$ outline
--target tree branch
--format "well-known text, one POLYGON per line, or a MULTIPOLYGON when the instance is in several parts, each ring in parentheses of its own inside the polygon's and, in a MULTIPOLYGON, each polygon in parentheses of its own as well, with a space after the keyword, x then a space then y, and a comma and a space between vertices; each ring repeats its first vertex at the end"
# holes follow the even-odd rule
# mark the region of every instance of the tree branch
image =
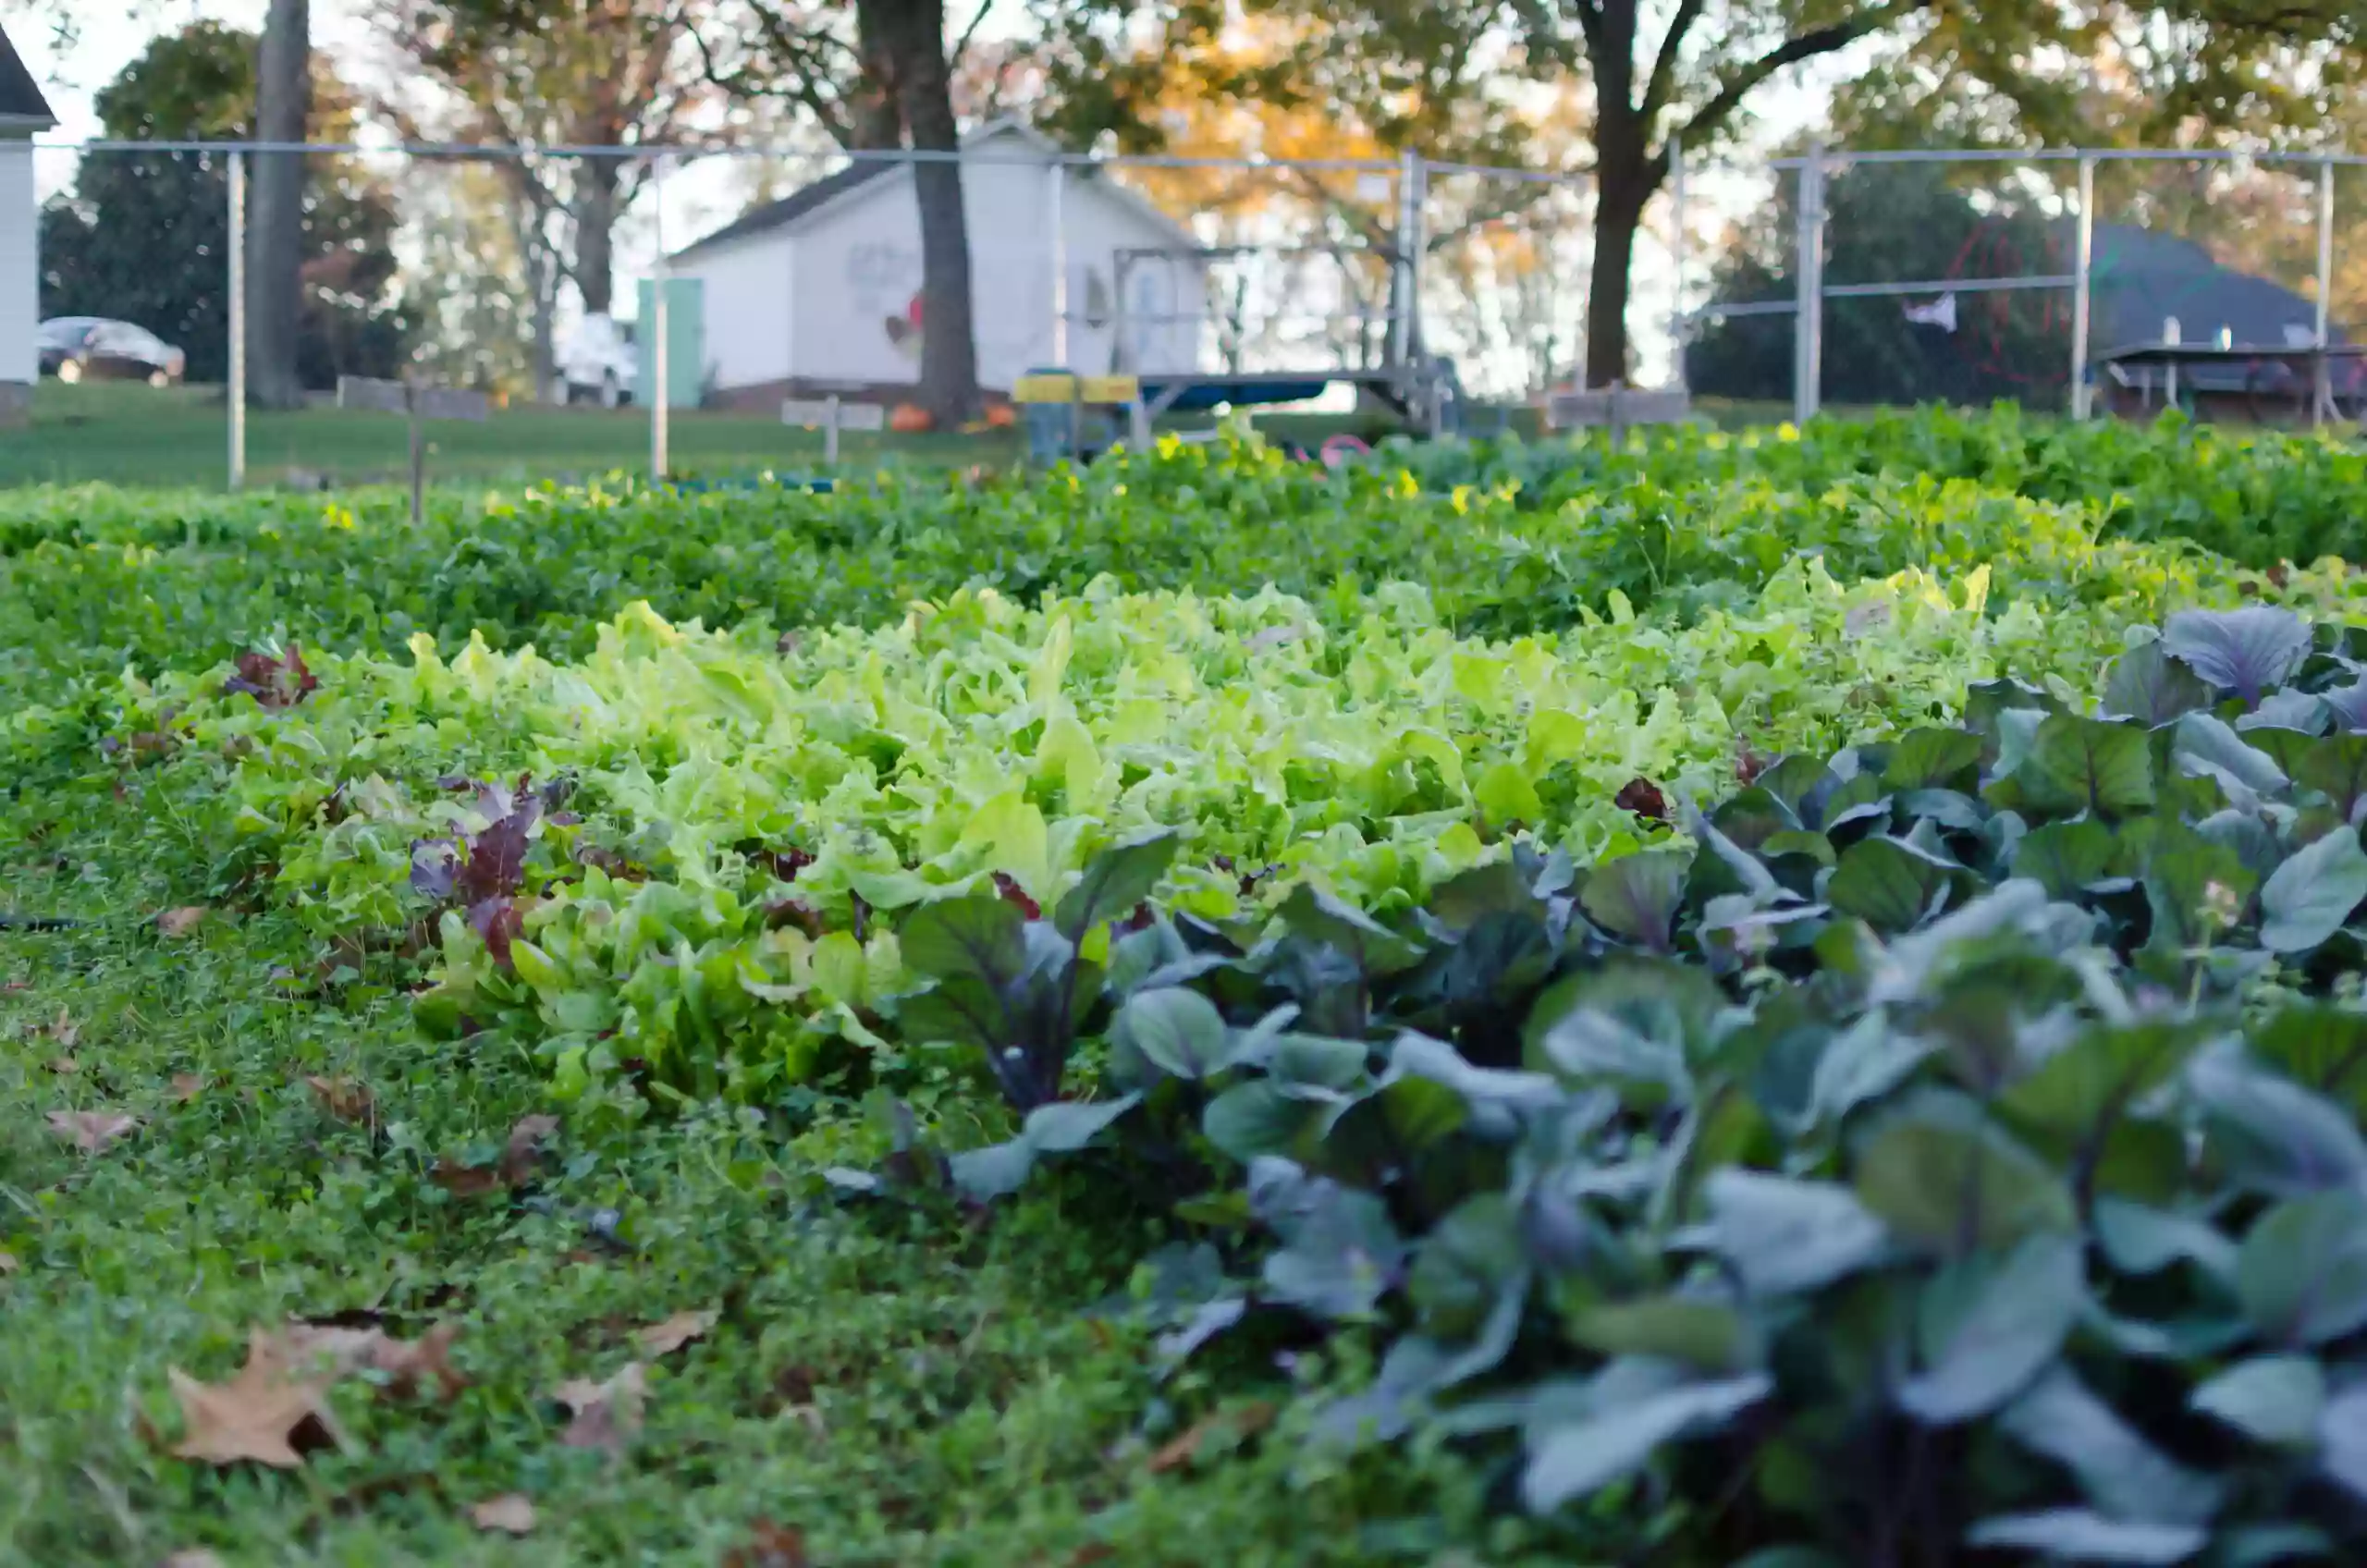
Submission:
POLYGON ((993 7, 996 0, 980 0, 977 8, 962 32, 949 57, 949 65, 957 67, 965 55, 976 31, 993 7))
POLYGON ((1666 106, 1674 80, 1683 43, 1706 7, 1706 0, 1680 0, 1651 68, 1640 113, 1649 135, 1661 111, 1666 106))
MULTIPOLYGON (((1810 58, 1838 51, 1896 22, 1929 5, 1932 0, 1903 0, 1898 4, 1873 7, 1849 19, 1792 37, 1730 76, 1711 100, 1690 116, 1681 134, 1687 142, 1704 141, 1716 132, 1751 93, 1780 70, 1810 58)), ((1665 144, 1654 159, 1655 166, 1665 172, 1665 144)))

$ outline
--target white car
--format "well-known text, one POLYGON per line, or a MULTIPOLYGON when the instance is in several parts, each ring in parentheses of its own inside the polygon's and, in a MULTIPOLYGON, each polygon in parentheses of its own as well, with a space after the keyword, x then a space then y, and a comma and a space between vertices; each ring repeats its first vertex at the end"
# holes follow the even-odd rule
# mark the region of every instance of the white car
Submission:
POLYGON ((633 401, 638 374, 638 356, 632 325, 603 313, 587 315, 562 345, 558 355, 558 376, 566 401, 592 400, 607 409, 633 401))
POLYGON ((42 321, 35 331, 39 369, 69 385, 88 379, 140 379, 159 389, 180 381, 185 370, 185 353, 136 325, 112 319, 70 315, 42 321))

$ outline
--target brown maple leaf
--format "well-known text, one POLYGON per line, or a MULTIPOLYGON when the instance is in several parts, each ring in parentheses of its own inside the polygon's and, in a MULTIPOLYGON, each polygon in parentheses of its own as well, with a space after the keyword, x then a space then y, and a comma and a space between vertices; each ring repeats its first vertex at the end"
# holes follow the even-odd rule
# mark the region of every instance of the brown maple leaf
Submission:
POLYGON ((0 1250, 0 1278, 16 1273, 19 1267, 18 1260, 11 1254, 0 1250))
POLYGON ((628 1365, 605 1383, 581 1378, 568 1380, 552 1395, 555 1401, 570 1409, 571 1419, 559 1439, 563 1446, 604 1452, 613 1455, 620 1453, 639 1427, 645 1395, 645 1367, 636 1361, 628 1365))
POLYGON ((160 1562, 158 1568, 224 1568, 222 1559, 208 1549, 187 1549, 170 1553, 160 1562))
POLYGON ((187 1104, 209 1086, 210 1080, 202 1074, 184 1072, 172 1075, 171 1084, 176 1102, 187 1104))
POLYGON ((60 1056, 50 1060, 45 1065, 47 1070, 52 1073, 63 1076, 69 1076, 79 1074, 80 1071, 80 1065, 78 1060, 69 1056, 60 1056))
POLYGON ((522 1494, 513 1492, 476 1502, 468 1511, 472 1523, 481 1531, 523 1537, 533 1530, 537 1522, 536 1511, 531 1499, 522 1494))
POLYGON ((750 1523, 751 1540, 728 1550, 722 1560, 722 1568, 808 1568, 809 1562, 802 1532, 762 1517, 750 1523))
POLYGON ((176 1367, 167 1370, 172 1389, 182 1408, 186 1434, 171 1452, 178 1457, 225 1466, 248 1461, 284 1469, 300 1467, 304 1452, 344 1442, 324 1398, 336 1374, 305 1373, 290 1364, 275 1337, 259 1329, 251 1334, 246 1364, 228 1384, 203 1384, 176 1367))
POLYGON ((718 1321, 719 1314, 712 1310, 703 1311, 690 1310, 676 1313, 661 1322, 637 1329, 633 1336, 644 1354, 654 1358, 661 1357, 707 1334, 718 1321))
POLYGON ((55 1019, 49 1023, 35 1026, 33 1033, 36 1037, 45 1035, 65 1050, 70 1050, 78 1044, 80 1035, 79 1026, 71 1020, 67 1009, 61 1008, 55 1019))
POLYGON ((523 1185, 533 1177, 546 1140, 559 1129, 559 1118, 544 1113, 522 1117, 513 1127, 496 1164, 471 1167, 449 1156, 439 1158, 431 1179, 456 1196, 470 1197, 523 1185))
POLYGON ((182 938, 190 935, 210 912, 203 906, 184 906, 166 910, 156 915, 156 925, 160 934, 166 938, 182 938))
POLYGON ((55 1111, 48 1114, 48 1121, 55 1134, 73 1143, 85 1153, 94 1154, 102 1152, 128 1134, 140 1124, 140 1117, 131 1114, 99 1111, 55 1111))
POLYGON ((337 1119, 359 1124, 369 1124, 374 1118, 374 1101, 367 1085, 351 1078, 306 1075, 303 1081, 309 1086, 323 1109, 337 1119))
POLYGON ((274 1350, 288 1365, 341 1378, 362 1370, 385 1377, 388 1390, 401 1397, 418 1393, 431 1378, 446 1400, 456 1396, 467 1384, 448 1360, 448 1349, 460 1331, 458 1324, 438 1324, 415 1341, 399 1340, 378 1329, 295 1322, 287 1326, 273 1338, 274 1350))

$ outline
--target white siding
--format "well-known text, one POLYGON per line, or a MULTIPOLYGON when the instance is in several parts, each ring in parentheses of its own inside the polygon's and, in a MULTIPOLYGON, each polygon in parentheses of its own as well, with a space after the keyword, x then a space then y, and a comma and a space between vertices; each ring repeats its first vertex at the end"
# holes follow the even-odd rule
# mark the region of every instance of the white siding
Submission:
MULTIPOLYGON (((919 337, 908 329, 922 287, 918 212, 909 175, 899 173, 860 189, 782 231, 759 235, 678 263, 678 275, 704 279, 710 383, 724 389, 788 378, 866 385, 914 383, 919 372, 919 337)), ((963 168, 980 384, 1006 390, 1021 374, 1053 363, 1053 246, 1051 242, 1050 168, 1021 137, 998 137, 987 145, 998 162, 974 161, 963 168)), ((1072 168, 1062 202, 1068 251, 1071 364, 1088 374, 1117 366, 1116 251, 1122 248, 1172 248, 1182 236, 1072 168)), ((1189 259, 1139 260, 1129 268, 1128 364, 1151 371, 1196 368, 1205 305, 1199 263, 1189 259), (1140 320, 1146 312, 1188 317, 1166 323, 1140 320)))
POLYGON ((29 141, 0 137, 0 382, 32 383, 38 369, 34 337, 38 309, 38 227, 31 150, 29 141))
POLYGON ((673 267, 674 276, 702 282, 705 353, 705 384, 710 387, 730 388, 777 380, 788 375, 791 353, 792 244, 787 235, 754 236, 685 259, 673 267))
MULTIPOLYGON (((900 172, 818 213, 797 233, 800 259, 795 327, 800 376, 871 383, 908 383, 918 379, 919 339, 889 325, 910 322, 920 292, 922 269, 918 210, 909 176, 900 172)), ((1050 362, 1052 297, 1048 165, 1014 163, 971 163, 963 172, 972 263, 974 322, 981 385, 1004 389, 1024 370, 1050 362)))

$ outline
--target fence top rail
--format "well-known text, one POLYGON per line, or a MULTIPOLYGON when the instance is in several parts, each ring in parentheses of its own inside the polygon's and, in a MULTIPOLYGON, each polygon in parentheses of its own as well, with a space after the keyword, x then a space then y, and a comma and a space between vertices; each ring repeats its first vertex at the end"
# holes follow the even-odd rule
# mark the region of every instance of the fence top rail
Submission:
MULTIPOLYGON (((977 150, 850 149, 801 146, 716 144, 555 144, 403 141, 302 141, 210 139, 134 140, 33 138, 34 151, 114 153, 117 153, 379 155, 452 160, 535 157, 698 160, 716 157, 889 164, 951 163, 1038 166, 1049 164, 1085 168, 1236 168, 1393 174, 1403 169, 1401 161, 1363 159, 1278 159, 1252 153, 1231 157, 1171 154, 1099 154, 1061 152, 1001 153, 977 150)), ((1427 166, 1510 177, 1559 180, 1569 178, 1561 174, 1505 167, 1435 165, 1427 166)))
MULTIPOLYGON (((2367 165, 2367 154, 2336 150, 2308 151, 2250 148, 2141 149, 2036 148, 2017 149, 1985 148, 1852 150, 1834 147, 1815 155, 1825 167, 1839 164, 1874 164, 2105 162, 2178 162, 2280 164, 2356 166, 2367 165)), ((1808 165, 1810 155, 1794 155, 1731 166, 1797 170, 1808 165)))

